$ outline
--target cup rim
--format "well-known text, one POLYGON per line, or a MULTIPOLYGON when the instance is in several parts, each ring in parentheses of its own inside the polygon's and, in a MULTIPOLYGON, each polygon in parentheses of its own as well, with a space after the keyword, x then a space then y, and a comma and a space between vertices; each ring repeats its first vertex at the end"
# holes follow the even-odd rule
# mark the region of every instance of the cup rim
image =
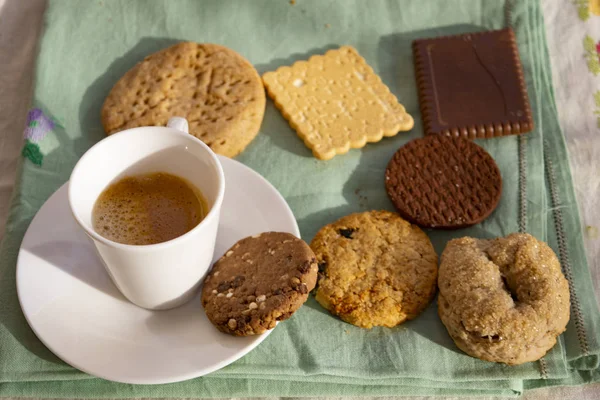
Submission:
POLYGON ((157 250, 171 246, 185 239, 195 233, 206 225, 213 219, 218 218, 223 200, 225 188, 225 179, 223 169, 218 157, 209 146, 197 138, 188 133, 170 127, 158 126, 145 126, 128 129, 111 135, 101 140, 88 149, 79 159, 73 169, 69 178, 68 195, 69 206, 71 213, 78 224, 85 232, 95 240, 114 248, 132 251, 140 251, 157 250), (178 135, 199 145, 206 151, 217 170, 218 178, 218 194, 212 206, 204 219, 189 231, 182 235, 167 241, 153 244, 143 245, 133 245, 116 242, 102 236, 93 229, 87 226, 76 213, 73 205, 74 193, 72 182, 72 178, 81 167, 83 161, 94 151, 98 151, 98 146, 117 140, 123 136, 139 131, 144 130, 149 128, 165 130, 167 134, 178 135))

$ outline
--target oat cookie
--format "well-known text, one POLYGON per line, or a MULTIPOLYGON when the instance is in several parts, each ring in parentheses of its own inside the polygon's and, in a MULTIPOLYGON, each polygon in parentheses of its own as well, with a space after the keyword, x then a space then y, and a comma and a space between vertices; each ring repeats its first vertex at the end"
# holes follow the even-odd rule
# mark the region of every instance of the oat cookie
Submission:
POLYGON ((413 140, 400 148, 390 160, 385 173, 385 184, 388 195, 401 216, 411 222, 424 227, 452 229, 457 229, 476 224, 488 217, 498 205, 502 191, 502 180, 500 171, 492 157, 481 147, 467 139, 435 135, 413 140))
POLYGON ((240 153, 257 135, 263 118, 266 100, 263 86, 260 77, 252 65, 240 55, 232 50, 218 45, 183 42, 150 55, 125 74, 115 85, 104 102, 101 115, 102 123, 107 134, 111 134, 134 127, 155 125, 164 126, 170 117, 179 116, 188 119, 190 133, 210 146, 216 153, 231 157, 240 153))
POLYGON ((369 142, 378 142, 384 137, 394 136, 400 131, 410 130, 414 123, 413 119, 372 69, 353 47, 344 46, 338 49, 329 51, 324 55, 313 56, 307 61, 298 61, 290 67, 285 66, 263 75, 263 81, 269 95, 293 128, 318 159, 327 160, 332 158, 337 154, 344 154, 351 148, 362 148, 369 142))
POLYGON ((288 233, 268 232, 241 240, 230 249, 215 264, 205 280, 202 292, 202 303, 209 319, 220 331, 239 336, 257 335, 275 327, 276 322, 287 319, 307 300, 309 292, 314 288, 317 277, 317 263, 313 252, 305 242, 288 233))
POLYGON ((562 273, 558 259, 548 245, 527 234, 512 234, 504 238, 485 240, 466 237, 450 241, 442 253, 438 284, 439 288, 438 307, 439 315, 456 345, 467 354, 485 360, 515 365, 539 359, 555 345, 557 336, 564 332, 570 316, 570 299, 568 283, 562 273))
POLYGON ((312 241, 311 246, 316 255, 320 272, 316 299, 325 308, 345 321, 363 328, 371 328, 375 326, 393 327, 409 319, 413 319, 424 309, 434 296, 437 276, 437 256, 427 235, 416 226, 409 223, 396 214, 388 211, 372 211, 346 216, 320 230, 312 241))

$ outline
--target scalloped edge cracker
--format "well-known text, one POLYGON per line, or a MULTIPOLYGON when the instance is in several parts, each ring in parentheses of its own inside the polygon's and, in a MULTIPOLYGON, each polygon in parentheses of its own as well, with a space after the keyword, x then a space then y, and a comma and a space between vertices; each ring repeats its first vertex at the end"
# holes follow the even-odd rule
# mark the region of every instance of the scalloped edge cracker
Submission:
POLYGON ((263 81, 269 96, 316 158, 323 160, 332 159, 335 155, 347 153, 350 148, 362 148, 369 142, 378 142, 384 137, 394 136, 400 131, 410 130, 414 124, 414 120, 373 70, 353 47, 343 46, 338 49, 328 51, 323 55, 312 56, 308 61, 298 61, 291 66, 285 66, 263 75, 263 81))

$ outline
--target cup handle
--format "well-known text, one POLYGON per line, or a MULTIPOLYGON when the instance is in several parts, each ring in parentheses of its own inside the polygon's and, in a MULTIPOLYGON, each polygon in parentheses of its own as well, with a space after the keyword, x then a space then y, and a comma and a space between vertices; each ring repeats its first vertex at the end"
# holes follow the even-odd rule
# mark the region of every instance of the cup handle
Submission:
POLYGON ((168 121, 167 126, 168 128, 172 128, 187 133, 189 133, 189 127, 188 122, 185 118, 179 117, 171 117, 168 121))

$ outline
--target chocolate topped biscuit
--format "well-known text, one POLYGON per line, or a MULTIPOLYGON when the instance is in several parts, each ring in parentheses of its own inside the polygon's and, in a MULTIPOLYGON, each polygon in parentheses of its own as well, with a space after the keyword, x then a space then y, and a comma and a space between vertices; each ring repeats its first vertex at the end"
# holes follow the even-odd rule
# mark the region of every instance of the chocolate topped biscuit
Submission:
POLYGON ((454 229, 461 228, 476 224, 489 216, 498 204, 502 190, 502 180, 499 169, 491 156, 481 147, 466 139, 437 135, 413 140, 399 149, 390 160, 385 173, 385 183, 387 192, 398 212, 407 220, 423 227, 454 229))
POLYGON ((441 134, 474 138, 481 138, 524 133, 533 130, 533 121, 514 33, 511 28, 501 30, 417 40, 413 42, 414 59, 422 117, 426 134, 441 134))
POLYGON ((230 249, 215 264, 204 282, 202 293, 202 302, 208 318, 220 331, 238 336, 257 335, 275 327, 276 322, 287 319, 307 300, 309 292, 315 287, 318 267, 314 253, 306 243, 291 234, 276 232, 268 232, 241 240, 230 249))

